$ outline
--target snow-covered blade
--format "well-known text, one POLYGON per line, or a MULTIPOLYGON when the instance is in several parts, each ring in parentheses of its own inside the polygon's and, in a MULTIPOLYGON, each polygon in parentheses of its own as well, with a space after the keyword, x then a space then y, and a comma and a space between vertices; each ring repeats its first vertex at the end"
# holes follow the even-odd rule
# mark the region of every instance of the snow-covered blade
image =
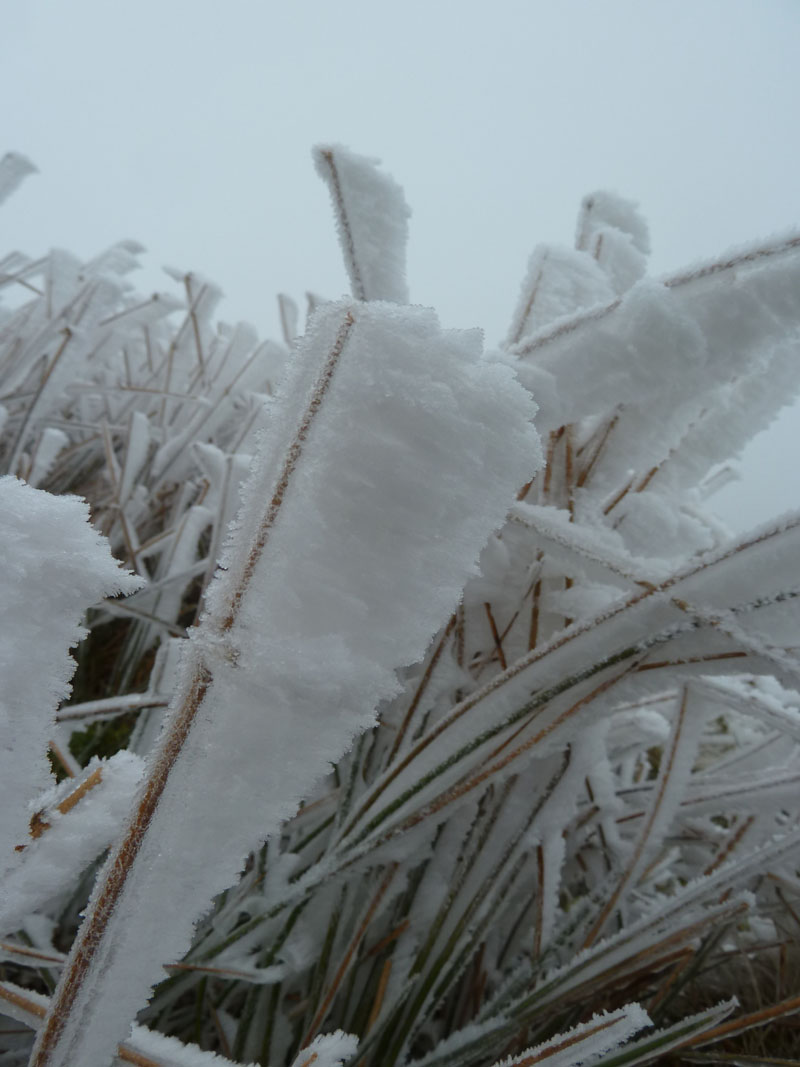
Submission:
POLYGON ((68 695, 75 664, 68 652, 86 634, 80 623, 86 610, 103 597, 136 590, 142 583, 124 572, 110 555, 107 543, 90 527, 87 505, 75 497, 57 497, 30 487, 10 476, 0 478, 0 542, 3 564, 0 570, 0 600, 7 623, 0 634, 0 725, 2 732, 0 779, 0 869, 5 871, 15 864, 15 847, 26 842, 31 812, 27 807, 53 783, 46 755, 59 702, 68 695))
POLYGON ((218 577, 209 590, 207 615, 189 643, 176 698, 129 824, 99 881, 32 1060, 34 1064, 107 1063, 129 1020, 143 1003, 164 959, 179 958, 188 949, 193 921, 232 880, 248 854, 279 826, 360 731, 373 724, 376 704, 399 690, 393 669, 420 659, 430 635, 453 608, 488 534, 502 521, 515 490, 535 469, 536 436, 529 422, 533 407, 506 365, 484 358, 478 332, 442 332, 432 311, 377 304, 325 306, 299 349, 268 425, 218 577))
MULTIPOLYGON (((183 1043, 173 1037, 167 1037, 157 1032, 141 1026, 134 1026, 129 1040, 120 1046, 118 1057, 124 1063, 132 1054, 144 1058, 130 1060, 135 1063, 151 1062, 159 1067, 235 1067, 234 1061, 217 1054, 201 1050, 195 1045, 183 1043)), ((338 1067, 356 1053, 358 1042, 353 1036, 338 1031, 330 1034, 321 1035, 300 1053, 291 1067, 338 1067)), ((256 1067, 255 1063, 244 1067, 256 1067)))
POLYGON ((605 1055, 596 1062, 596 1067, 642 1067, 646 1064, 659 1062, 667 1053, 691 1045, 703 1046, 703 1033, 710 1031, 736 1008, 737 1002, 735 998, 721 1003, 710 1009, 687 1017, 670 1027, 652 1032, 631 1042, 622 1050, 605 1055))
MULTIPOLYGON (((534 1064, 543 1064, 547 1067, 587 1067, 604 1061, 603 1056, 625 1044, 633 1035, 652 1024, 647 1012, 638 1004, 631 1003, 612 1012, 603 1012, 565 1032, 558 1033, 548 1040, 496 1062, 492 1067, 530 1067, 534 1064)), ((480 1045, 486 1027, 478 1023, 472 1023, 440 1044, 432 1054, 419 1061, 419 1067, 456 1067, 460 1064, 475 1062, 474 1048, 480 1045)))
MULTIPOLYGON (((356 842, 380 841, 461 800, 491 777, 502 777, 519 769, 520 763, 571 742, 584 716, 597 717, 624 693, 666 685, 700 673, 750 671, 784 676, 788 685, 800 683, 797 661, 764 642, 773 636, 768 627, 768 607, 778 599, 796 628, 800 607, 793 593, 797 577, 793 568, 800 531, 800 516, 758 533, 659 582, 640 581, 627 599, 619 598, 610 607, 565 630, 520 658, 464 699, 379 780, 348 828, 356 842), (761 592, 763 603, 756 602, 756 590, 761 592)), ((595 558, 605 555, 607 538, 599 538, 595 558)))
MULTIPOLYGON (((562 320, 513 348, 522 358, 531 384, 554 388, 549 409, 543 412, 547 429, 626 404, 657 404, 665 406, 664 431, 678 434, 708 406, 714 391, 746 374, 753 362, 797 331, 800 283, 800 237, 791 235, 750 249, 695 270, 666 278, 661 284, 645 279, 619 300, 562 320)), ((648 454, 636 460, 644 466, 661 461, 675 442, 652 429, 649 436, 636 426, 648 454)))
POLYGON ((3 894, 0 904, 0 936, 23 927, 26 916, 38 910, 47 913, 49 904, 63 892, 63 887, 74 883, 86 867, 110 845, 119 832, 128 813, 134 792, 142 776, 143 761, 131 752, 121 751, 107 760, 93 759, 78 777, 65 779, 40 799, 31 822, 31 836, 23 847, 17 846, 16 862, 4 879, 3 894))
POLYGON ((565 249, 552 246, 541 246, 532 253, 506 343, 512 345, 517 344, 554 320, 573 313, 578 310, 605 304, 614 299, 616 293, 605 272, 595 259, 584 251, 565 249))
POLYGON ((410 211, 406 204, 401 187, 388 175, 376 169, 381 161, 358 155, 339 145, 315 147, 313 154, 317 171, 328 186, 336 219, 339 238, 354 297, 359 300, 382 300, 403 304, 408 303, 408 291, 405 278, 405 255, 410 211))
POLYGON ((522 1067, 527 1064, 542 1063, 549 1067, 593 1067, 608 1052, 626 1043, 635 1033, 652 1024, 649 1017, 639 1004, 632 1003, 614 1012, 605 1012, 543 1043, 497 1063, 493 1067, 522 1067))
POLYGON ((642 277, 646 268, 646 257, 650 250, 648 227, 634 203, 610 192, 601 190, 585 196, 579 215, 576 242, 577 249, 588 252, 601 267, 615 292, 623 293, 642 277))
MULTIPOLYGON (((128 1039, 118 1045, 114 1064, 131 1064, 150 1067, 234 1067, 234 1061, 215 1053, 202 1050, 198 1047, 164 1035, 143 1026, 132 1025, 128 1039)), ((0 982, 0 1014, 34 1030, 39 1030, 49 1007, 49 998, 37 992, 20 987, 10 982, 0 982)), ((335 1031, 318 1037, 298 1055, 291 1067, 315 1064, 319 1067, 338 1067, 356 1053, 358 1044, 356 1038, 341 1031, 335 1031)), ((256 1067, 252 1064, 242 1065, 240 1060, 235 1062, 242 1067, 256 1067)))

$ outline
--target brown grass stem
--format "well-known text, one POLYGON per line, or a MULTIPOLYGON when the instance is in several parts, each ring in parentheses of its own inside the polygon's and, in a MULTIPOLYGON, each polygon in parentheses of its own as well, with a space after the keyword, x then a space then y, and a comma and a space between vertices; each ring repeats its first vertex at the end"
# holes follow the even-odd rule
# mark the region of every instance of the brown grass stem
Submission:
POLYGON ((363 279, 356 255, 355 245, 349 218, 344 200, 343 192, 333 152, 325 149, 321 154, 329 168, 331 177, 331 184, 334 206, 346 247, 346 253, 350 270, 353 295, 357 300, 364 301, 368 299, 363 279))

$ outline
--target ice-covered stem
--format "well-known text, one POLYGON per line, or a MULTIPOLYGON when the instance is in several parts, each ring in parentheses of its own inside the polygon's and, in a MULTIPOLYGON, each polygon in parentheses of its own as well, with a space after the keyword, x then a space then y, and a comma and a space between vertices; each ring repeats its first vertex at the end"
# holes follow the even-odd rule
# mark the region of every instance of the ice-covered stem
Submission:
MULTIPOLYGON (((128 1040, 117 1047, 116 1056, 119 1061, 141 1067, 231 1067, 238 1067, 234 1062, 216 1053, 207 1051, 142 1026, 133 1026, 128 1040)), ((355 1053, 358 1039, 339 1030, 318 1037, 298 1054, 290 1067, 338 1067, 355 1053)), ((40 1028, 48 1010, 48 998, 44 995, 8 982, 0 982, 0 1009, 11 1018, 35 1030, 40 1028)))
MULTIPOLYGON (((790 257, 796 257, 800 247, 800 233, 791 233, 784 236, 729 255, 694 269, 667 276, 660 281, 666 289, 679 289, 729 271, 766 265, 771 261, 786 259, 786 274, 794 268, 790 257)), ((622 304, 622 298, 617 298, 604 305, 577 312, 572 316, 553 325, 552 329, 543 330, 514 348, 515 353, 521 356, 532 356, 564 336, 577 331, 590 332, 596 323, 613 314, 622 304)), ((716 292, 709 295, 713 298, 725 296, 716 292)), ((781 280, 776 273, 776 287, 781 285, 781 280)), ((709 294, 703 291, 699 299, 707 298, 709 294)), ((779 298, 784 294, 779 290, 775 296, 779 298)))
POLYGON ((315 147, 313 154, 317 171, 328 186, 336 219, 340 242, 353 296, 359 300, 383 300, 401 303, 408 303, 408 291, 405 279, 405 252, 410 211, 405 201, 402 189, 392 178, 377 169, 378 160, 358 155, 340 145, 315 147))
POLYGON ((310 401, 287 453, 272 497, 259 525, 242 567, 227 595, 221 602, 221 617, 219 624, 221 632, 228 632, 234 625, 242 602, 258 565, 271 530, 276 520, 284 499, 285 494, 299 461, 313 421, 321 406, 346 343, 355 323, 354 316, 348 311, 344 316, 332 347, 313 390, 310 401))
POLYGON ((230 886, 247 855, 275 831, 360 731, 373 724, 376 704, 397 692, 396 668, 419 661, 432 634, 451 613, 488 535, 502 522, 516 490, 537 466, 538 440, 530 422, 533 406, 507 365, 483 357, 479 332, 442 332, 432 311, 378 303, 347 303, 323 305, 296 351, 248 482, 234 532, 208 592, 206 615, 187 643, 181 681, 131 817, 98 882, 33 1054, 33 1065, 106 1064, 160 973, 161 960, 181 958, 190 944, 193 923, 215 894, 230 886))

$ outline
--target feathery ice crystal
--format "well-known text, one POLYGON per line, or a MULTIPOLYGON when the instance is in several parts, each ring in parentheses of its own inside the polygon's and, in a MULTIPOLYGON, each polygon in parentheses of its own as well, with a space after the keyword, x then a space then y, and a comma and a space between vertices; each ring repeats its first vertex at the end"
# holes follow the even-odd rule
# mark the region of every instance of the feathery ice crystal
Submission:
MULTIPOLYGON (((128 279, 140 247, 125 241, 85 264, 60 251, 34 261, 14 252, 2 261, 0 287, 14 296, 0 311, 0 518, 7 625, 0 644, 3 789, 0 1014, 0 1061, 52 1067, 146 1064, 412 1064, 441 1067, 658 1063, 724 1040, 735 1044, 800 1007, 795 988, 800 886, 800 664, 797 656, 800 512, 732 540, 705 502, 727 475, 726 462, 800 390, 800 236, 793 233, 660 280, 647 277, 648 229, 633 204, 603 192, 583 200, 574 248, 536 248, 503 347, 486 353, 479 331, 442 331, 433 311, 410 305, 404 267, 409 212, 400 187, 372 161, 332 145, 314 151, 330 192, 353 297, 330 303, 312 299, 302 337, 295 302, 282 295, 283 343, 258 341, 251 327, 214 322, 219 289, 193 274, 174 274, 182 295, 137 295, 128 279), (763 974, 763 1001, 750 1003, 753 970, 763 974), (80 640, 71 695, 68 650, 80 640), (92 529, 75 493, 90 502, 92 529)), ((34 168, 18 155, 0 162, 0 200, 34 168)))

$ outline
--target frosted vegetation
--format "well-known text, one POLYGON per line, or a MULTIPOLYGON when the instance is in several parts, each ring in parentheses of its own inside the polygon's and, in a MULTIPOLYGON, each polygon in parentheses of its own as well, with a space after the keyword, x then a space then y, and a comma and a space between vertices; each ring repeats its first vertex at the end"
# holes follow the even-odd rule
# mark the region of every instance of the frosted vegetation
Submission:
MULTIPOLYGON (((409 305, 404 265, 409 213, 400 187, 371 160, 328 146, 314 160, 329 190, 353 297, 332 302, 309 297, 306 324, 292 299, 280 296, 283 342, 259 342, 251 327, 214 321, 219 289, 192 273, 172 272, 173 292, 142 296, 129 281, 139 247, 124 241, 86 264, 59 250, 35 260, 14 252, 0 262, 0 586, 6 615, 0 645, 0 870, 0 1063, 54 1067, 266 1065, 472 1067, 614 1067, 662 1062, 754 1063, 781 1052, 787 1021, 797 1009, 800 919, 800 663, 797 658, 800 511, 733 541, 706 502, 730 474, 726 462, 800 390, 800 236, 791 233, 662 280, 647 278, 648 230, 634 204, 603 192, 583 200, 574 247, 534 250, 504 345, 487 353, 479 330, 442 331, 433 311, 409 305)), ((0 201, 34 168, 20 156, 0 162, 0 201)))

